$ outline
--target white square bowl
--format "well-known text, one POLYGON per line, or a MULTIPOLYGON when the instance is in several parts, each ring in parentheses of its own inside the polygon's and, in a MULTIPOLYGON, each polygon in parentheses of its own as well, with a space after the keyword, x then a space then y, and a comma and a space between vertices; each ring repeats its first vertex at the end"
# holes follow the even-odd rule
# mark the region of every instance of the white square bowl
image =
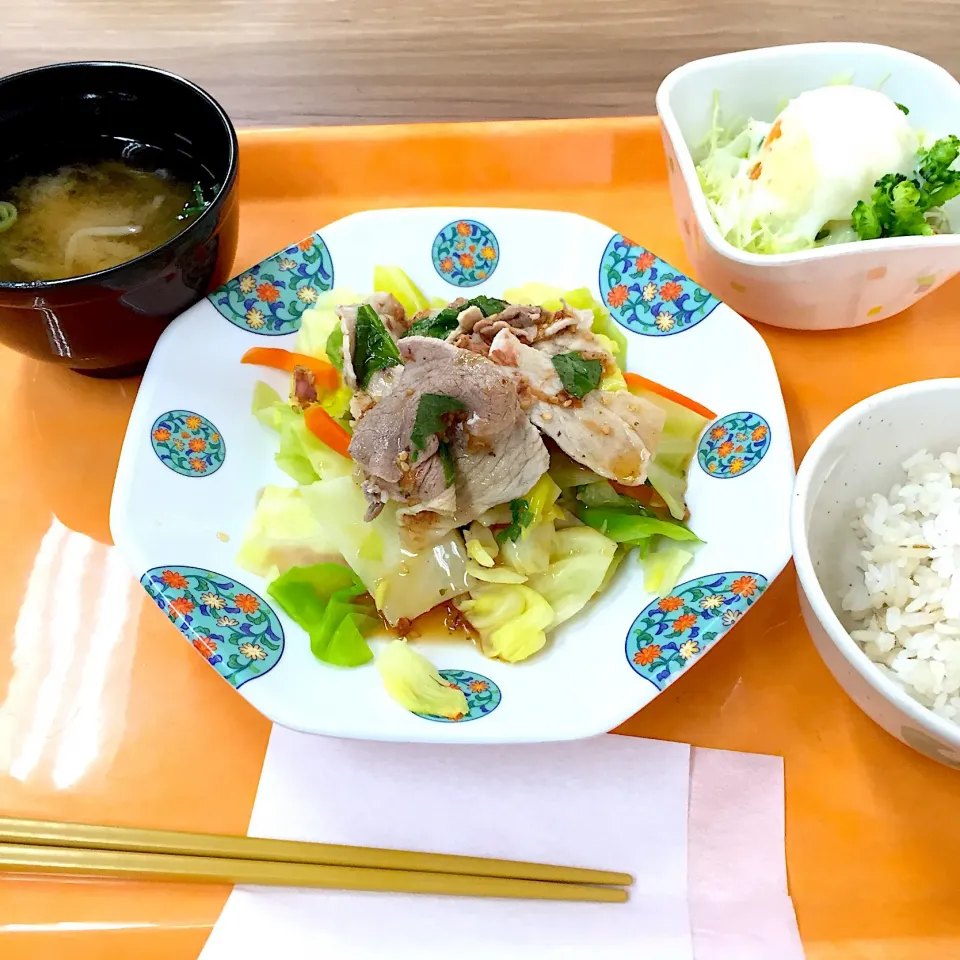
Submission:
POLYGON ((697 150, 710 129, 715 94, 719 96, 723 117, 773 120, 786 100, 849 75, 858 86, 881 89, 893 99, 908 106, 913 126, 937 137, 960 132, 960 85, 945 69, 921 57, 891 47, 859 43, 810 43, 737 52, 693 61, 668 74, 655 97, 663 128, 670 187, 686 250, 698 280, 741 314, 766 324, 799 329, 828 329, 852 327, 881 320, 901 312, 960 271, 960 235, 877 239, 784 254, 765 255, 740 251, 723 238, 712 217, 696 173, 697 150))

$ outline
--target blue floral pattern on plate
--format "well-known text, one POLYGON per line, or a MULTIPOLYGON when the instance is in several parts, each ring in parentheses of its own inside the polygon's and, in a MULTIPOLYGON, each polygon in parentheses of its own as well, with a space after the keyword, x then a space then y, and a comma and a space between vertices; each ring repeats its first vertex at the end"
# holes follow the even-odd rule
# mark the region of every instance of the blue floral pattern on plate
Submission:
POLYGON ((332 289, 334 280, 333 260, 320 234, 316 233, 252 267, 208 296, 210 303, 229 321, 244 330, 266 336, 278 336, 296 332, 300 326, 303 313, 316 302, 320 294, 332 289))
POLYGON ((766 588, 768 580, 760 574, 737 571, 702 576, 679 584, 669 595, 652 600, 635 619, 627 634, 625 651, 628 664, 661 691, 692 661, 700 655, 741 618, 766 588))
POLYGON ((237 688, 271 670, 282 656, 284 645, 283 628, 273 610, 259 595, 235 580, 202 568, 178 565, 154 567, 142 575, 140 583, 181 632, 228 683, 237 688))
POLYGON ((450 223, 437 234, 432 245, 432 261, 439 275, 450 284, 460 287, 470 287, 487 281, 496 269, 500 255, 498 242, 492 230, 484 224, 474 220, 465 219, 450 223))
POLYGON ((225 445, 222 435, 213 423, 203 416, 187 410, 171 410, 158 417, 151 428, 151 446, 160 461, 177 474, 187 477, 210 476, 219 469, 225 458, 225 445))
POLYGON ((498 685, 487 677, 471 671, 453 670, 444 669, 437 672, 452 686, 457 687, 467 696, 468 713, 458 718, 448 718, 425 714, 416 714, 424 719, 445 723, 470 721, 486 716, 498 707, 502 698, 498 685))
POLYGON ((763 417, 756 413, 742 411, 727 415, 716 421, 706 432, 699 443, 697 457, 700 467, 710 476, 721 479, 728 479, 744 475, 758 465, 769 449, 772 437, 769 425, 763 417))
POLYGON ((668 336, 689 330, 706 318, 721 303, 718 299, 654 254, 622 234, 616 234, 609 241, 602 256, 599 273, 599 283, 602 299, 617 322, 629 330, 645 336, 668 336))

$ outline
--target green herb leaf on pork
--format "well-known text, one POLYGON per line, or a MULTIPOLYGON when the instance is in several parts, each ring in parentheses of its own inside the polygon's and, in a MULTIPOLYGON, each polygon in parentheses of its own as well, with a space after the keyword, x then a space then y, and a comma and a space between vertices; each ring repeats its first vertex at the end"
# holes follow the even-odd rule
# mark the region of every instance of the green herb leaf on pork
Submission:
POLYGON ((446 441, 441 441, 438 448, 438 453, 443 469, 444 475, 445 487, 450 487, 455 481, 455 473, 454 462, 451 450, 449 445, 446 441))
POLYGON ((357 316, 353 357, 353 364, 357 381, 361 388, 366 388, 374 372, 401 364, 398 348, 382 320, 373 308, 367 304, 361 304, 357 309, 357 316))
POLYGON ((580 400, 587 394, 598 387, 603 374, 603 365, 600 360, 592 359, 586 359, 580 354, 575 352, 553 355, 552 363, 567 393, 580 400))
POLYGON ((444 308, 434 316, 426 316, 414 322, 404 336, 423 336, 441 339, 445 339, 457 326, 458 315, 471 306, 476 306, 486 318, 500 312, 509 305, 505 301, 481 295, 456 305, 450 305, 444 308))
POLYGON ((423 393, 420 398, 411 435, 411 444, 414 450, 410 460, 415 463, 419 452, 424 450, 430 436, 443 433, 450 426, 449 415, 467 410, 465 405, 455 398, 445 394, 437 394, 423 393))

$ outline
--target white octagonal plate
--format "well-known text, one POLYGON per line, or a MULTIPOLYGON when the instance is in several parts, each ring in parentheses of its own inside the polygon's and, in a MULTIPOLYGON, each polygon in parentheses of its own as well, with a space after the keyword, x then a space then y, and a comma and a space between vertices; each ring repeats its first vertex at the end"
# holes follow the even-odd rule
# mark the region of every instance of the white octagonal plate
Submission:
POLYGON ((338 736, 404 741, 511 742, 574 739, 608 731, 648 703, 682 672, 692 668, 761 595, 789 558, 788 506, 794 475, 792 448, 776 371, 762 338, 744 319, 650 252, 600 223, 570 213, 492 208, 375 210, 343 218, 250 269, 172 322, 156 347, 134 406, 121 456, 110 520, 117 547, 153 598, 221 676, 268 718, 298 730, 338 736), (291 347, 303 313, 320 292, 338 286, 370 293, 376 264, 399 264, 429 296, 492 295, 534 280, 568 289, 586 286, 607 305, 629 342, 626 367, 697 400, 718 414, 703 435, 689 475, 690 525, 706 543, 670 597, 645 594, 639 563, 628 556, 608 591, 552 634, 545 649, 521 665, 489 660, 468 643, 416 641, 423 652, 466 693, 471 712, 456 723, 407 713, 385 694, 373 664, 347 671, 314 660, 304 631, 266 600, 266 583, 236 566, 235 554, 262 487, 293 482, 273 464, 277 438, 249 414, 254 382, 264 378, 285 394, 286 375, 240 364, 242 354, 254 344, 291 347))

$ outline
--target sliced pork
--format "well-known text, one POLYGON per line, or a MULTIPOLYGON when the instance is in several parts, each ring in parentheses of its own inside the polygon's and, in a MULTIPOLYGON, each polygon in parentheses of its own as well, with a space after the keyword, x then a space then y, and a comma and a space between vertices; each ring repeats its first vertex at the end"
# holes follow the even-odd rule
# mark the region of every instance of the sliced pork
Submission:
POLYGON ((401 303, 390 293, 377 292, 368 297, 364 302, 373 307, 384 322, 387 329, 395 340, 399 340, 408 329, 405 311, 401 303))
POLYGON ((540 307, 521 305, 508 305, 500 312, 487 317, 475 306, 468 307, 458 317, 458 326, 447 339, 459 347, 484 355, 488 352, 490 344, 500 330, 507 329, 524 342, 533 343, 540 334, 540 325, 545 325, 552 320, 552 314, 540 307))
MULTIPOLYGON (((531 422, 542 432, 553 439, 564 452, 601 476, 628 485, 640 485, 646 480, 646 465, 656 448, 666 416, 659 407, 624 391, 612 392, 594 389, 579 400, 568 396, 546 350, 524 344, 508 329, 498 333, 490 347, 489 359, 516 370, 526 390, 523 402, 531 422)), ((590 352, 599 352, 608 358, 594 339, 590 352)), ((578 332, 559 336, 581 339, 586 335, 578 332)), ((580 355, 591 358, 585 349, 580 355)), ((556 352, 572 352, 565 348, 556 352)))
POLYGON ((547 468, 549 457, 540 437, 532 430, 520 405, 516 375, 478 355, 433 338, 407 337, 399 342, 404 365, 397 369, 392 390, 356 423, 349 453, 365 475, 363 489, 374 510, 389 498, 401 502, 404 515, 428 513, 447 516, 446 529, 468 522, 490 505, 523 496, 547 468), (411 436, 423 394, 440 394, 458 400, 465 409, 452 418, 445 433, 453 457, 455 484, 447 488, 436 434, 427 438, 421 451, 413 448, 411 436), (461 513, 470 514, 468 520, 460 520, 461 513))
POLYGON ((291 402, 303 410, 310 404, 317 401, 318 397, 315 381, 315 374, 309 369, 299 365, 294 368, 293 375, 293 388, 291 392, 291 402))
POLYGON ((452 525, 460 527, 468 524, 492 507, 524 496, 549 468, 549 453, 537 430, 521 412, 512 428, 497 436, 488 449, 471 450, 470 437, 464 430, 459 431, 452 442, 456 484, 456 514, 452 525))
POLYGON ((538 306, 515 304, 508 305, 498 313, 485 318, 477 308, 466 309, 458 318, 458 326, 447 339, 459 347, 486 355, 496 335, 503 330, 508 330, 523 343, 540 346, 562 334, 571 335, 580 334, 595 343, 591 329, 593 321, 593 311, 572 308, 564 302, 561 310, 554 312, 538 306))
POLYGON ((648 463, 659 440, 665 419, 664 410, 625 391, 613 392, 595 390, 585 396, 579 406, 565 406, 536 401, 528 411, 532 423, 546 435, 552 438, 564 452, 601 476, 628 486, 640 485, 646 481, 648 463))

